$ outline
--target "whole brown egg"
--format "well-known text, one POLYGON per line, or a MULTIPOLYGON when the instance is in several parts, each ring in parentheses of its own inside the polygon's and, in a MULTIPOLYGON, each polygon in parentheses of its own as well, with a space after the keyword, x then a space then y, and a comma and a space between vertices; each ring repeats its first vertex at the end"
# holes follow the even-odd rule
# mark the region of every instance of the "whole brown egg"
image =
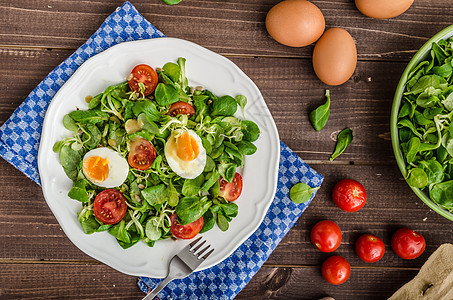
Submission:
POLYGON ((314 71, 320 80, 329 85, 339 85, 347 81, 354 73, 357 63, 357 52, 354 40, 350 34, 345 30, 341 28, 331 28, 325 32, 315 45, 312 58, 314 71))
POLYGON ((355 0, 356 7, 361 13, 367 16, 372 18, 383 19, 392 18, 400 15, 410 8, 414 1, 415 0, 355 0))
POLYGON ((325 28, 325 20, 323 15, 319 8, 311 2, 304 0, 286 0, 277 4, 268 11, 265 22, 266 28, 271 37, 283 45, 294 47, 302 47, 313 43, 320 38, 325 28))

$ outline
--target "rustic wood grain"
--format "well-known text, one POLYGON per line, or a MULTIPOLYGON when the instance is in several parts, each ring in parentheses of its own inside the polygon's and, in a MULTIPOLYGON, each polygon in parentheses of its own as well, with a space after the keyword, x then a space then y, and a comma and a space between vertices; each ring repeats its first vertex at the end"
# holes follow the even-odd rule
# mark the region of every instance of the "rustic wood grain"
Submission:
POLYGON ((278 268, 264 267, 253 277, 251 281, 245 289, 239 293, 236 299, 249 299, 253 300, 266 299, 318 299, 328 296, 333 297, 338 300, 347 299, 361 300, 362 299, 386 299, 394 293, 402 285, 401 283, 409 280, 417 274, 417 270, 384 269, 374 268, 352 268, 349 280, 343 284, 338 286, 331 285, 324 280, 321 275, 320 268, 278 268))
MULTIPOLYGON (((137 278, 116 272, 104 265, 89 265, 42 263, 0 263, 0 299, 7 299, 100 299, 140 299, 144 295, 136 286, 137 278)), ((384 299, 391 295, 405 282, 416 275, 417 270, 410 270, 367 268, 353 268, 349 280, 341 286, 333 286, 324 281, 320 274, 320 268, 316 267, 295 268, 263 267, 253 278, 246 288, 238 294, 237 299, 318 299, 324 296, 331 296, 337 299, 384 299)))
MULTIPOLYGON (((395 163, 391 147, 389 122, 393 94, 400 76, 410 58, 431 36, 452 23, 453 7, 450 0, 417 0, 405 14, 389 20, 374 20, 359 13, 351 0, 313 1, 325 15, 327 28, 338 26, 347 29, 356 40, 359 61, 356 71, 349 81, 338 87, 328 87, 316 78, 311 65, 312 45, 301 48, 281 46, 269 37, 263 24, 267 11, 281 0, 185 0, 174 6, 167 6, 159 0, 133 0, 133 4, 147 19, 168 36, 187 39, 228 57, 246 72, 259 87, 276 122, 281 139, 326 178, 313 202, 237 299, 317 299, 327 295, 342 299, 384 299, 413 277, 427 258, 440 244, 451 241, 453 230, 452 223, 435 213, 413 194, 403 179, 395 163), (339 224, 343 232, 343 243, 335 253, 345 256, 353 267, 351 278, 340 287, 325 283, 320 274, 320 264, 330 255, 319 252, 310 244, 309 231, 321 219, 331 219, 339 224), (336 208, 331 199, 331 191, 336 182, 347 177, 361 181, 368 191, 368 202, 360 212, 346 213, 336 208), (393 253, 390 246, 391 235, 398 227, 408 226, 422 233, 427 241, 427 249, 420 258, 410 261, 402 260, 393 253), (383 260, 371 265, 361 261, 354 253, 354 242, 362 233, 372 233, 381 237, 387 246, 383 260), (332 110, 328 125, 320 132, 313 131, 306 114, 324 101, 323 95, 327 87, 332 91, 332 110), (333 162, 327 161, 334 147, 336 134, 347 125, 354 130, 354 140, 345 153, 333 162)), ((136 286, 136 277, 124 275, 93 259, 76 248, 65 235, 45 202, 40 188, 4 160, 0 160, 0 275, 0 299, 32 298, 140 299, 143 295, 136 286)), ((30 92, 47 74, 89 38, 103 21, 121 2, 110 0, 83 1, 39 0, 9 1, 0 0, 0 104, 0 125, 4 123, 30 92)))
MULTIPOLYGON (((280 0, 233 0, 229 1, 203 0, 186 0, 175 6, 162 5, 161 0, 137 0, 132 2, 140 12, 159 29, 168 36, 187 39, 220 53, 234 55, 249 55, 291 57, 310 57, 313 47, 292 48, 281 45, 270 39, 263 25, 267 11, 280 0)), ((326 27, 342 27, 348 30, 356 41, 360 59, 387 60, 407 60, 434 34, 452 23, 451 17, 453 10, 448 0, 437 0, 434 6, 430 0, 418 0, 404 15, 388 20, 375 20, 362 15, 350 0, 341 0, 321 1, 312 1, 320 8, 326 18, 326 27)), ((0 45, 74 49, 81 45, 95 30, 102 22, 121 2, 115 1, 86 1, 81 6, 79 1, 16 1, 0 0, 0 45)))
POLYGON ((137 278, 120 273, 113 270, 109 267, 104 265, 76 264, 53 264, 36 262, 34 263, 0 263, 0 298, 3 299, 141 299, 144 295, 137 287, 137 278))

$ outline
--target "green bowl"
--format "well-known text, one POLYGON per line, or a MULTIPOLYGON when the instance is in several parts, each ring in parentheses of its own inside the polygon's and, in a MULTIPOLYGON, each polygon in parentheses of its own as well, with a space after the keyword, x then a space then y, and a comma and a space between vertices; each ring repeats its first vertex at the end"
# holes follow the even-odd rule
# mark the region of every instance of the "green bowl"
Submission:
MULTIPOLYGON (((430 40, 423 45, 410 61, 402 75, 396 90, 392 107, 391 118, 391 132, 392 144, 397 163, 404 178, 406 178, 407 171, 406 170, 406 164, 399 144, 399 140, 397 124, 397 118, 401 104, 403 94, 408 75, 413 68, 417 66, 420 62, 426 58, 431 48, 432 43, 453 36, 453 25, 451 25, 444 29, 431 38, 430 40)), ((452 221, 453 221, 453 214, 446 210, 440 207, 433 201, 430 198, 426 193, 417 188, 410 186, 416 195, 427 205, 433 210, 444 217, 452 221)))

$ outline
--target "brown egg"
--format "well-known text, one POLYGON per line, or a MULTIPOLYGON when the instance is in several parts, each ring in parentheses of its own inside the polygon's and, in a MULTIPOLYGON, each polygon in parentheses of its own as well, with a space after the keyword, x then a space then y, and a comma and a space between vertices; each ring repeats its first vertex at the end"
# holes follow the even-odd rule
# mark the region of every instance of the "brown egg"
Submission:
POLYGON ((355 0, 356 7, 361 13, 367 16, 372 18, 383 19, 392 18, 400 15, 406 11, 413 4, 414 0, 355 0))
POLYGON ((357 52, 354 40, 348 32, 341 28, 331 28, 325 32, 315 45, 312 58, 314 71, 320 80, 329 85, 339 85, 347 81, 354 73, 357 63, 357 52))
POLYGON ((323 34, 325 27, 325 20, 323 15, 319 8, 310 2, 305 0, 286 0, 277 4, 269 10, 265 22, 266 28, 271 37, 281 44, 293 47, 302 47, 314 43, 323 34))

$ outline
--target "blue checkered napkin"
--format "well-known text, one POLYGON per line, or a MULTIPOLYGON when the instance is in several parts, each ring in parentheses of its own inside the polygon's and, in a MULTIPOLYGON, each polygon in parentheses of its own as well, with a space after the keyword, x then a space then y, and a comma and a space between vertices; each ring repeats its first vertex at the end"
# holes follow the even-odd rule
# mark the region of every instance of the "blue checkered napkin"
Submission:
MULTIPOLYGON (((194 273, 184 279, 171 281, 158 295, 160 299, 233 299, 246 285, 260 268, 280 242, 293 226, 314 197, 309 201, 302 204, 294 204, 289 197, 290 188, 296 183, 304 182, 313 187, 319 187, 323 181, 323 177, 310 167, 282 142, 280 142, 281 150, 277 191, 274 199, 262 223, 255 233, 249 238, 229 257, 217 265, 206 270, 194 273)), ((138 284, 140 289, 146 293, 162 280, 143 277, 139 277, 138 284)))
POLYGON ((134 6, 130 2, 126 2, 109 16, 95 33, 79 48, 69 57, 49 74, 29 95, 25 101, 18 107, 12 115, 0 128, 0 155, 34 181, 40 185, 37 162, 37 157, 44 116, 50 101, 60 88, 78 68, 84 62, 89 58, 103 51, 116 44, 126 41, 163 37, 164 35, 138 13, 134 6))

